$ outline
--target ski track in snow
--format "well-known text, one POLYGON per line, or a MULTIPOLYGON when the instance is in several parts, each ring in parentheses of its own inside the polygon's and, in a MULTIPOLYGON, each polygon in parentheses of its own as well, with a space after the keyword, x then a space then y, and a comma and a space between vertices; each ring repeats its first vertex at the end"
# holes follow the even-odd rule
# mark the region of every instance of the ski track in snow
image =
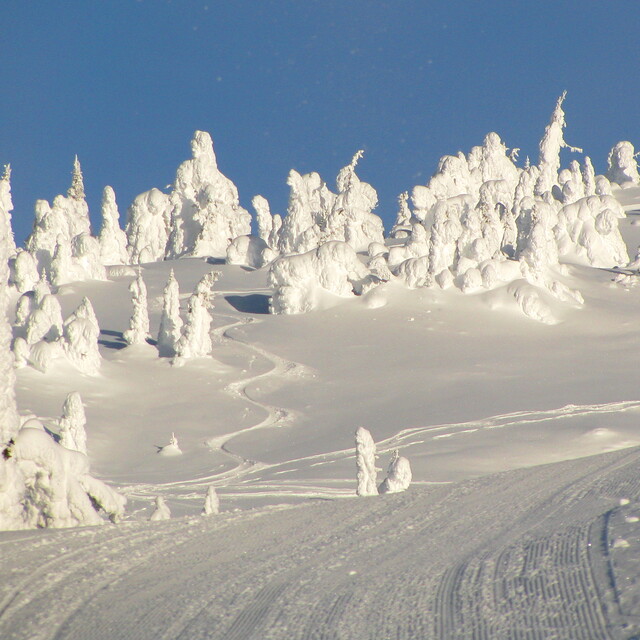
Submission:
POLYGON ((640 501, 640 448, 633 449, 497 474, 455 484, 413 488, 402 494, 341 501, 314 502, 292 507, 178 519, 156 523, 129 523, 69 531, 40 531, 27 535, 1 534, 0 637, 4 640, 110 640, 127 637, 141 640, 256 639, 318 640, 352 638, 520 640, 634 638, 640 631, 640 579, 630 580, 628 557, 639 556, 640 526, 634 518, 640 501), (613 546, 623 536, 629 543, 613 546))

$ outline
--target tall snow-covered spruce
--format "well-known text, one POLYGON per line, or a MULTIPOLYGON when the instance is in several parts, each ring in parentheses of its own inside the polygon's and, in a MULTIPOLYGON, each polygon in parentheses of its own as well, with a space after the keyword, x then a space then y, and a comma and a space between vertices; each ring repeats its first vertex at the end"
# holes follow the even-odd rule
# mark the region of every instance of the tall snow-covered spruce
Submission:
POLYGON ((179 286, 172 269, 165 287, 163 295, 163 308, 157 341, 157 345, 160 357, 173 357, 176 353, 177 344, 180 339, 183 324, 180 314, 179 286))
POLYGON ((210 333, 210 327, 212 320, 209 310, 211 306, 213 286, 220 276, 220 272, 213 271, 205 275, 198 283, 187 304, 187 318, 183 328, 182 334, 176 346, 176 355, 178 362, 183 359, 202 357, 210 355, 212 348, 212 343, 210 333))
POLYGON ((64 403, 62 416, 59 422, 59 426, 60 444, 67 449, 78 451, 86 455, 87 453, 85 424, 86 426, 86 418, 81 397, 78 392, 73 392, 67 395, 64 403))
POLYGON ((129 290, 132 294, 133 312, 130 321, 129 329, 124 332, 123 336, 128 345, 145 344, 149 334, 149 320, 147 302, 147 290, 141 273, 139 270, 136 278, 130 283, 129 290))
POLYGON ((129 260, 127 249, 127 240, 125 232, 120 228, 119 221, 119 212, 114 191, 111 186, 106 186, 103 191, 102 201, 101 205, 102 227, 98 238, 100 247, 100 254, 101 260, 103 265, 118 265, 127 264, 129 260))

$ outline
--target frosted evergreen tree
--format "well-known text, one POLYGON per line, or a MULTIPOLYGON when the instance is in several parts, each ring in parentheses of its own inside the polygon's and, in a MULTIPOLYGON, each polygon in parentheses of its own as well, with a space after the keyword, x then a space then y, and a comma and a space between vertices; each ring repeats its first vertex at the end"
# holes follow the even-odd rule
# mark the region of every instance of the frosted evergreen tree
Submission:
POLYGON ((91 234, 90 224, 89 211, 85 196, 83 176, 79 160, 76 154, 74 161, 71 184, 67 192, 67 199, 59 195, 54 201, 54 207, 57 201, 65 209, 69 240, 82 233, 91 234))
POLYGON ((220 272, 210 272, 200 280, 188 301, 187 308, 187 319, 183 329, 182 335, 176 346, 176 357, 181 358, 192 358, 208 356, 211 352, 212 346, 210 331, 210 327, 212 320, 209 310, 211 306, 212 296, 211 289, 220 276, 220 272))
POLYGON ((566 91, 559 97, 549 123, 546 128, 540 143, 539 169, 540 173, 535 186, 535 196, 542 196, 545 192, 550 191, 557 182, 560 165, 560 152, 562 148, 566 148, 573 152, 583 152, 579 148, 568 145, 564 139, 563 129, 566 125, 565 116, 562 105, 566 96, 566 91))
POLYGON ((11 187, 10 183, 11 171, 10 165, 8 163, 4 168, 3 176, 0 179, 0 235, 6 238, 8 259, 16 253, 16 246, 11 223, 11 212, 13 209, 13 204, 11 194, 11 187))
MULTIPOLYGON (((7 316, 9 304, 9 290, 8 286, 9 276, 9 259, 13 246, 10 235, 6 234, 0 234, 0 446, 6 445, 17 433, 19 421, 15 398, 15 378, 12 353, 11 349, 12 333, 7 316)), ((3 484, 2 477, 0 477, 0 490, 3 484)), ((0 507, 3 502, 0 498, 0 507)), ((4 473, 0 470, 0 476, 4 473)))
POLYGON ((89 299, 84 297, 79 306, 64 323, 63 332, 64 348, 68 358, 81 372, 89 374, 97 374, 101 361, 98 344, 98 340, 100 332, 98 322, 89 299))
POLYGON ((39 278, 36 262, 31 253, 23 249, 19 249, 14 257, 10 261, 10 281, 20 293, 33 290, 34 287, 39 278))
POLYGON ((157 344, 160 356, 165 357, 173 357, 176 353, 176 347, 179 340, 180 340, 183 323, 180 315, 179 286, 174 274, 173 270, 171 270, 164 290, 163 299, 163 310, 160 322, 157 344))
POLYGON ((86 455, 87 453, 85 424, 86 426, 86 418, 84 408, 80 394, 76 391, 68 394, 64 402, 62 416, 59 421, 59 428, 60 444, 68 449, 78 451, 86 455))
POLYGON ((101 249, 98 239, 85 232, 75 235, 72 241, 72 262, 74 271, 78 279, 83 279, 106 280, 106 271, 101 258, 101 249))
POLYGON ((355 437, 356 447, 357 487, 356 492, 358 496, 370 496, 378 494, 377 483, 376 479, 377 471, 375 466, 376 448, 375 443, 369 431, 363 427, 359 427, 356 431, 355 437))
POLYGON ((251 234, 251 215, 240 206, 237 188, 230 179, 223 175, 218 168, 211 137, 206 131, 196 131, 191 142, 192 158, 182 163, 177 170, 172 199, 174 206, 171 234, 171 242, 168 248, 167 257, 175 258, 183 255, 214 256, 225 256, 228 245, 235 237, 251 234))
POLYGON ((260 195, 256 195, 252 200, 252 205, 256 212, 256 218, 258 230, 258 237, 262 239, 269 247, 271 234, 273 230, 273 219, 267 199, 260 195))
POLYGON ((410 464, 407 458, 400 456, 398 450, 394 450, 385 480, 380 485, 379 490, 379 494, 394 493, 405 491, 410 485, 412 478, 412 474, 410 464))
POLYGON ((336 195, 331 193, 318 173, 314 172, 303 175, 292 169, 287 177, 287 184, 290 188, 289 200, 287 214, 283 220, 278 235, 277 250, 284 254, 304 253, 318 246, 322 231, 318 222, 325 226, 336 195))
POLYGON ((72 282, 77 279, 73 265, 71 246, 69 241, 62 234, 57 237, 56 246, 50 266, 50 280, 52 285, 57 288, 67 283, 72 282))
POLYGON ((213 485, 210 485, 208 489, 203 508, 202 515, 214 515, 219 513, 219 498, 213 485))
POLYGON ((123 337, 128 345, 141 344, 145 344, 149 334, 149 321, 147 299, 147 290, 141 273, 139 270, 136 278, 130 283, 129 290, 132 295, 133 313, 130 319, 129 329, 124 332, 123 337))
POLYGON ((640 183, 640 176, 638 172, 638 165, 635 159, 637 155, 631 142, 625 141, 619 141, 611 150, 608 157, 608 165, 607 178, 612 182, 622 185, 628 183, 640 183))
POLYGON ((166 504, 163 497, 159 496, 155 498, 155 509, 148 520, 153 521, 159 521, 166 520, 170 519, 171 515, 170 509, 166 504))
POLYGON ((589 156, 585 156, 581 172, 582 172, 582 179, 585 197, 591 196, 596 194, 596 185, 595 187, 596 178, 595 171, 591 160, 589 156))
POLYGON ((409 194, 405 191, 398 196, 398 210, 395 222, 391 230, 390 235, 391 237, 398 238, 407 237, 410 231, 412 214, 408 204, 409 194))
POLYGON ((267 242, 268 246, 275 250, 277 249, 279 236, 282 225, 282 218, 278 213, 272 215, 272 228, 267 242))
POLYGON ((43 268, 48 270, 56 247, 58 235, 62 232, 67 234, 67 224, 64 218, 64 214, 60 208, 53 209, 46 200, 37 200, 35 204, 33 228, 25 243, 26 248, 36 260, 38 264, 38 269, 40 272, 43 268))
POLYGON ((120 215, 116 201, 115 192, 111 186, 106 186, 103 191, 101 206, 102 226, 99 236, 100 252, 102 264, 107 265, 120 265, 127 264, 129 260, 127 249, 127 238, 125 232, 120 228, 119 221, 120 215))
POLYGON ((170 197, 154 188, 137 196, 128 210, 128 219, 126 227, 127 247, 130 263, 135 264, 164 260, 170 229, 172 205, 170 197))

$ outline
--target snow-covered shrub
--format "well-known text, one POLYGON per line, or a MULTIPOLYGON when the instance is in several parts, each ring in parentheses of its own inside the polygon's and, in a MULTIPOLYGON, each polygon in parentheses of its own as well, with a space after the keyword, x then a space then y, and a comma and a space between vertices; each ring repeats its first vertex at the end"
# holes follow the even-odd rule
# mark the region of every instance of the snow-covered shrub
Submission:
POLYGON ((360 261, 355 252, 346 242, 331 241, 324 244, 316 249, 300 255, 282 256, 272 263, 269 274, 269 283, 275 290, 270 303, 271 312, 275 314, 292 314, 308 312, 316 306, 319 292, 325 291, 338 296, 347 297, 354 295, 363 281, 369 274, 368 270, 360 261))
POLYGON ((29 363, 30 348, 25 338, 18 336, 13 340, 12 348, 14 359, 14 365, 16 369, 26 367, 29 363))
POLYGON ((204 357, 210 355, 212 348, 212 343, 210 333, 210 327, 212 320, 209 310, 212 303, 212 287, 219 277, 221 272, 210 272, 201 279, 189 299, 187 305, 187 318, 183 328, 182 334, 176 345, 176 356, 181 359, 188 358, 204 357))
POLYGON ((158 454, 166 457, 177 456, 182 455, 182 451, 179 446, 178 440, 174 433, 172 433, 168 444, 159 448, 158 450, 158 454))
POLYGON ((123 333, 123 338, 129 345, 140 344, 145 344, 149 334, 149 320, 147 302, 147 289, 140 271, 135 278, 130 284, 129 289, 132 295, 133 312, 130 318, 129 328, 123 333))
POLYGON ((123 265, 129 263, 129 257, 127 251, 127 238, 125 232, 120 228, 119 221, 120 216, 117 204, 114 189, 110 186, 106 186, 103 191, 101 206, 102 225, 98 239, 100 247, 100 258, 103 265, 123 265))
POLYGON ((89 299, 84 297, 77 309, 65 320, 63 328, 63 338, 64 350, 70 362, 76 366, 81 372, 92 375, 98 372, 101 361, 98 344, 98 340, 100 332, 98 322, 89 299))
POLYGON ((177 170, 175 183, 171 198, 173 205, 173 213, 171 221, 171 238, 167 251, 167 257, 173 258, 185 255, 225 257, 228 244, 236 237, 250 234, 251 216, 239 203, 238 191, 234 183, 219 171, 211 137, 208 132, 196 131, 191 142, 192 158, 182 163, 177 170))
POLYGON ((405 491, 410 485, 412 478, 412 474, 410 464, 407 458, 400 456, 398 451, 394 450, 388 469, 387 476, 384 481, 380 484, 378 490, 380 494, 395 493, 405 491))
POLYGON ((636 160, 636 156, 633 144, 627 141, 619 141, 611 150, 608 157, 608 167, 607 176, 610 181, 621 185, 640 182, 640 176, 638 172, 638 165, 636 160))
POLYGON ((355 437, 356 451, 357 485, 356 494, 359 496, 370 496, 378 494, 377 481, 377 472, 375 464, 376 452, 376 448, 375 443, 369 431, 363 427, 359 427, 356 431, 355 437))
POLYGON ((219 498, 217 494, 214 486, 210 486, 209 485, 202 512, 202 515, 214 515, 219 513, 219 498))
POLYGON ((180 315, 179 287, 172 268, 163 294, 163 308, 157 341, 159 355, 163 357, 173 357, 176 353, 176 346, 180 338, 183 324, 180 315))
POLYGON ((172 204, 169 197, 156 188, 152 189, 137 196, 127 211, 128 219, 125 231, 127 238, 127 249, 131 264, 140 264, 164 259, 170 228, 172 204))
POLYGON ((166 520, 170 519, 171 515, 169 507, 166 504, 163 497, 159 496, 155 498, 155 509, 148 520, 153 521, 159 521, 166 520))
POLYGON ((86 426, 86 418, 81 397, 78 392, 73 392, 68 394, 64 402, 62 416, 59 421, 59 427, 60 445, 68 449, 78 451, 86 455, 87 453, 85 424, 86 426))

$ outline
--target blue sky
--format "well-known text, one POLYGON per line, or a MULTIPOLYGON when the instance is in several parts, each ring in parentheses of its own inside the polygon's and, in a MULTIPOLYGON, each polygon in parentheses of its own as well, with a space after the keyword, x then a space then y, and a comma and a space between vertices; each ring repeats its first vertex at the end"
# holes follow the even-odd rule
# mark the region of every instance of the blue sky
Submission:
POLYGON ((558 95, 566 88, 567 142, 585 148, 599 172, 605 169, 607 152, 616 141, 627 138, 640 147, 640 86, 637 81, 640 59, 640 3, 636 0, 598 1, 474 2, 343 0, 238 0, 67 0, 63 3, 7 0, 0 2, 0 82, 0 164, 11 162, 15 233, 20 242, 31 230, 34 200, 67 192, 74 153, 80 156, 94 225, 98 225, 101 190, 107 183, 115 188, 123 224, 128 206, 137 193, 172 182, 178 164, 189 156, 189 142, 194 129, 211 132, 221 170, 238 185, 242 204, 249 209, 251 197, 259 192, 271 201, 273 212, 285 213, 288 170, 318 171, 333 189, 337 172, 360 147, 366 150, 357 173, 376 188, 381 202, 377 211, 388 227, 395 216, 397 194, 429 179, 440 156, 477 145, 488 131, 497 131, 509 147, 517 146, 537 160, 537 144, 558 95))

